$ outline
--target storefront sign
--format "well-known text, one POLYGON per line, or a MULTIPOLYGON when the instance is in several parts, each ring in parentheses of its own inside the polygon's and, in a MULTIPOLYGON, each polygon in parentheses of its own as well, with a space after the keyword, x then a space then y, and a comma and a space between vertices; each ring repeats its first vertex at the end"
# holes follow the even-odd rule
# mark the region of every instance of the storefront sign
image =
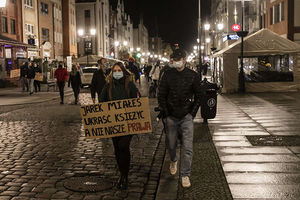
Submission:
POLYGON ((228 40, 238 40, 239 38, 239 36, 237 35, 232 34, 234 35, 227 35, 223 37, 223 42, 226 42, 228 40))
POLYGON ((123 100, 113 101, 90 105, 81 106, 80 111, 85 134, 86 138, 105 138, 116 137, 135 134, 148 133, 152 132, 151 118, 150 114, 149 105, 149 99, 146 97, 142 98, 126 99, 123 100))
POLYGON ((17 50, 16 55, 17 58, 25 58, 25 54, 26 52, 22 49, 21 48, 17 50))
POLYGON ((231 25, 233 26, 231 27, 234 32, 240 31, 241 30, 241 26, 238 24, 233 24, 235 25, 231 25))
POLYGON ((35 57, 37 57, 37 51, 28 51, 28 58, 35 57))
POLYGON ((5 58, 11 58, 11 49, 6 48, 5 51, 5 58))

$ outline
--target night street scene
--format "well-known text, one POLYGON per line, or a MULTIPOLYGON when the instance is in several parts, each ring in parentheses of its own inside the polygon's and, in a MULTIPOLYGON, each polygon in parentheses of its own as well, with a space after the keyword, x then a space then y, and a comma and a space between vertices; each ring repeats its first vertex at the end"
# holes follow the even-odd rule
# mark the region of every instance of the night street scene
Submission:
POLYGON ((0 200, 236 200, 300 200, 300 0, 0 0, 0 200))

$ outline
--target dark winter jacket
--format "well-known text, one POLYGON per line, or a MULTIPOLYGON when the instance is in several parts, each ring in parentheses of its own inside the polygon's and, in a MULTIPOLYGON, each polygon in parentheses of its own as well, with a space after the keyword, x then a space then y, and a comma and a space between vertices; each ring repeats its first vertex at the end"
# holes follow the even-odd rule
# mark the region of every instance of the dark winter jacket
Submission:
POLYGON ((40 70, 39 66, 35 67, 34 68, 35 73, 41 73, 41 68, 40 70))
POLYGON ((101 94, 100 98, 100 102, 104 102, 108 101, 125 99, 136 98, 137 98, 137 95, 139 92, 134 82, 130 81, 128 84, 128 88, 129 90, 128 94, 127 91, 125 89, 125 79, 124 77, 118 80, 114 79, 113 78, 112 94, 112 99, 110 99, 109 94, 109 89, 110 85, 107 83, 104 88, 101 94))
POLYGON ((100 69, 95 72, 94 72, 90 88, 91 90, 91 97, 94 98, 95 98, 95 97, 96 92, 99 96, 101 94, 102 90, 104 87, 106 83, 106 78, 102 69, 100 69))
POLYGON ((34 79, 35 77, 35 71, 33 67, 34 66, 32 66, 28 68, 27 74, 27 78, 30 79, 34 79))
POLYGON ((140 78, 140 76, 138 67, 131 62, 130 61, 129 65, 126 66, 126 67, 130 72, 134 74, 135 78, 135 80, 141 79, 140 78))
POLYGON ((80 73, 77 71, 74 76, 71 72, 70 75, 68 83, 68 87, 70 87, 70 85, 71 85, 73 89, 77 89, 81 87, 82 84, 81 79, 80 73))
POLYGON ((180 119, 190 113, 194 118, 200 106, 200 102, 201 92, 199 76, 198 77, 197 73, 187 68, 180 72, 174 68, 172 68, 166 73, 162 76, 159 87, 158 92, 158 100, 159 106, 165 116, 172 116, 180 119))
POLYGON ((28 67, 25 63, 25 65, 22 65, 20 68, 20 77, 27 77, 28 71, 28 67))

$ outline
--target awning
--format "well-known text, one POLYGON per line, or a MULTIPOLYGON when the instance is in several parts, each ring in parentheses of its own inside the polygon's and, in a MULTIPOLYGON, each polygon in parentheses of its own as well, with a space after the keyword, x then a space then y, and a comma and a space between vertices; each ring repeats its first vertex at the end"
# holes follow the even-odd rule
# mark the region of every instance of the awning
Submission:
MULTIPOLYGON (((245 56, 248 53, 261 55, 272 54, 295 53, 296 53, 300 52, 300 45, 288 39, 284 38, 268 29, 263 29, 261 30, 256 32, 244 38, 244 52, 245 56)), ((216 53, 212 56, 217 56, 223 54, 240 53, 241 51, 241 42, 240 40, 236 42, 216 53)))

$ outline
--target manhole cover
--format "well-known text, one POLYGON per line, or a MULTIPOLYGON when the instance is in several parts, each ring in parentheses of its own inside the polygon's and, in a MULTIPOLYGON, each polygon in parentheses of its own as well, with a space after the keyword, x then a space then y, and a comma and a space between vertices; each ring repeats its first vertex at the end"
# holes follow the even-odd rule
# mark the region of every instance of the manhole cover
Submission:
POLYGON ((112 188, 112 183, 102 178, 96 177, 89 176, 85 177, 73 177, 64 181, 64 187, 72 191, 81 192, 96 192, 106 190, 112 188))
POLYGON ((254 146, 299 146, 300 144, 300 136, 246 136, 250 143, 254 146))

